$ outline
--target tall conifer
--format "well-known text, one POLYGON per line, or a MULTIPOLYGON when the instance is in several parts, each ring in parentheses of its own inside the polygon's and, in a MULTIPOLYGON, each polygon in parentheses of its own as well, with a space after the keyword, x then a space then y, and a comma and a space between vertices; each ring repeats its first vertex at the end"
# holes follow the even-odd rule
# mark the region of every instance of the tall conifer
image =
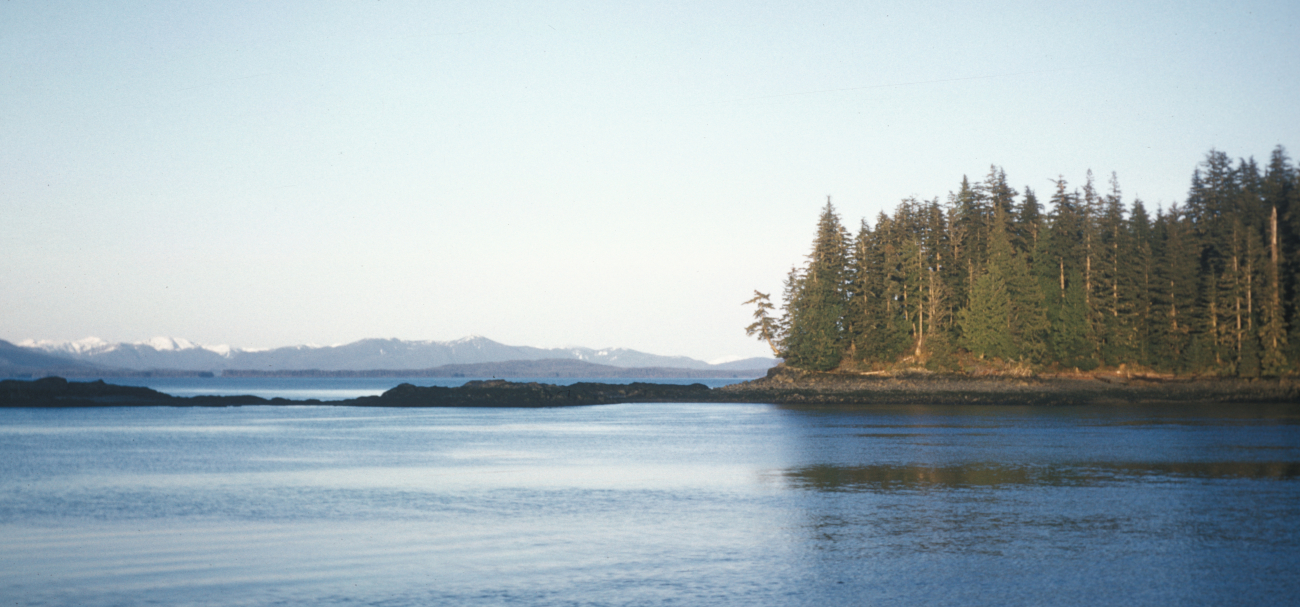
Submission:
POLYGON ((1097 220, 1093 290, 1094 310, 1093 322, 1101 361, 1109 365, 1117 365, 1132 358, 1133 340, 1131 333, 1129 292, 1121 287, 1123 282, 1121 268, 1124 256, 1130 252, 1129 233, 1123 213, 1123 204, 1117 177, 1112 172, 1110 193, 1105 196, 1101 213, 1097 220))
POLYGON ((1180 372, 1236 374, 1246 378, 1295 371, 1300 349, 1300 174, 1279 146, 1262 173, 1252 158, 1240 160, 1235 167, 1226 155, 1213 149, 1193 172, 1186 205, 1157 210, 1153 219, 1138 199, 1127 216, 1117 178, 1112 174, 1108 194, 1097 193, 1090 170, 1081 193, 1059 178, 1046 213, 1029 187, 1019 205, 1002 169, 993 165, 984 181, 974 186, 966 178, 945 203, 904 199, 891 215, 881 213, 873 230, 864 219, 855 240, 841 226, 829 199, 820 217, 816 239, 805 266, 792 269, 786 281, 784 315, 779 323, 757 321, 753 333, 781 331, 780 351, 790 365, 816 369, 834 368, 844 354, 865 362, 935 363, 941 352, 952 365, 952 344, 960 344, 973 354, 1082 368, 1130 363, 1180 372))
POLYGON ((1151 365, 1152 307, 1153 262, 1152 247, 1152 229, 1149 217, 1141 200, 1136 199, 1128 221, 1130 250, 1123 256, 1122 284, 1130 303, 1132 346, 1132 361, 1144 366, 1151 365))
POLYGON ((818 370, 830 370, 840 363, 844 344, 842 323, 847 301, 847 287, 845 279, 849 245, 847 233, 841 225, 833 206, 828 199, 819 220, 817 234, 805 269, 796 282, 791 300, 796 303, 790 317, 784 345, 785 358, 792 366, 818 370))

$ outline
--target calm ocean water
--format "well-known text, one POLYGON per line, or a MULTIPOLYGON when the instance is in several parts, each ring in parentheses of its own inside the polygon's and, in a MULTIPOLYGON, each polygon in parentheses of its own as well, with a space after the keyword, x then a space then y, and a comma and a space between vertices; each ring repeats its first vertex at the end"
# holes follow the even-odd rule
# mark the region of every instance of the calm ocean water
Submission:
POLYGON ((539 605, 1295 605, 1300 587, 1300 412, 1295 407, 1038 409, 983 407, 786 408, 769 405, 637 404, 559 409, 368 409, 330 406, 31 410, 0 410, 0 604, 9 605, 539 605))

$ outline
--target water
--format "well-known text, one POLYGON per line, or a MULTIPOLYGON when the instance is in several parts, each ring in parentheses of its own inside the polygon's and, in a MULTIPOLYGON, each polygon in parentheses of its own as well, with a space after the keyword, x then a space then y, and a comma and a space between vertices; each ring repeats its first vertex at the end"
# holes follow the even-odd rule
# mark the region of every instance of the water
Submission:
POLYGON ((638 404, 557 409, 378 409, 324 406, 148 409, 0 410, 0 605, 301 605, 849 605, 1293 605, 1300 587, 1300 412, 1295 407, 1046 409, 979 407, 784 408, 770 405, 638 404))
MULTIPOLYGON (((634 382, 646 382, 672 384, 687 384, 700 383, 712 388, 747 381, 743 379, 609 378, 588 379, 578 378, 477 377, 469 378, 305 378, 183 377, 151 377, 147 378, 105 378, 106 383, 147 387, 173 396, 188 397, 203 395, 251 395, 269 399, 278 398, 305 400, 337 401, 378 395, 402 383, 424 386, 456 387, 473 380, 505 379, 518 382, 535 382, 559 385, 567 385, 578 382, 597 382, 611 384, 626 384, 634 382)), ((91 381, 84 378, 72 381, 91 381)))

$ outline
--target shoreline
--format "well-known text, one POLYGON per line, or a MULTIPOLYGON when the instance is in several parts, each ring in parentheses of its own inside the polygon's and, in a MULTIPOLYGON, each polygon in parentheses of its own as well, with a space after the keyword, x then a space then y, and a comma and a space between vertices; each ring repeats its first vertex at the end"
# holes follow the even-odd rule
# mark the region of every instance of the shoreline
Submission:
POLYGON ((500 380, 472 381, 458 387, 421 387, 403 383, 379 395, 340 400, 265 398, 250 395, 176 397, 144 387, 114 385, 103 381, 72 382, 60 377, 0 381, 0 408, 61 408, 129 406, 210 407, 271 405, 278 406, 452 407, 531 408, 655 402, 756 403, 803 406, 834 405, 955 405, 1054 406, 1165 404, 1300 404, 1300 382, 1289 378, 1256 380, 1220 379, 1174 380, 1143 378, 978 377, 932 374, 887 376, 805 371, 778 366, 770 370, 766 377, 712 389, 702 384, 666 384, 650 383, 610 384, 585 382, 563 385, 500 380))
POLYGON ((721 392, 749 398, 760 397, 765 402, 794 405, 919 404, 1052 406, 1203 403, 1263 403, 1300 404, 1300 382, 1290 378, 1245 380, 1224 378, 1206 379, 1110 375, 1088 376, 1053 376, 969 375, 926 373, 883 375, 808 371, 779 366, 771 369, 765 377, 715 389, 721 392))

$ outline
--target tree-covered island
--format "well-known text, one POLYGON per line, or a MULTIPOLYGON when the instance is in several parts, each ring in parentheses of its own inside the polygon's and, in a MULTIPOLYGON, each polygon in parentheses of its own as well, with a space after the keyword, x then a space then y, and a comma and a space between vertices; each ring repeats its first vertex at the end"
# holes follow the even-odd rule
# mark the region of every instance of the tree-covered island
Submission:
POLYGON ((1194 172, 1186 203, 1150 212, 1140 200, 1125 203, 1116 176, 1100 191, 1091 173, 1078 189, 1059 178, 1045 205, 1032 190, 1016 191, 998 166, 975 185, 965 179, 947 201, 908 199, 850 235, 828 199, 807 262, 787 274, 779 316, 769 294, 756 292, 746 304, 756 306, 748 334, 766 342, 784 362, 762 378, 711 389, 703 385, 578 383, 569 385, 476 380, 454 388, 399 385, 381 395, 326 402, 235 396, 173 397, 150 389, 56 378, 0 381, 0 407, 323 405, 387 407, 555 407, 637 402, 760 402, 794 406, 889 405, 1231 405, 1300 404, 1300 171, 1280 146, 1265 167, 1212 150, 1194 172))
POLYGON ((1043 202, 1031 188, 1013 190, 1004 171, 994 165, 981 183, 964 180, 946 201, 909 199, 850 234, 829 199, 821 213, 811 252, 803 266, 792 268, 786 278, 779 317, 769 295, 757 291, 747 303, 758 306, 747 333, 767 342, 788 367, 804 370, 888 374, 917 370, 1000 375, 1027 375, 1111 370, 1137 374, 1252 378, 1296 375, 1300 352, 1300 172, 1280 145, 1265 167, 1212 149, 1193 173, 1186 202, 1152 212, 1139 200, 1125 201, 1116 175, 1100 186, 1089 171, 1081 188, 1058 178, 1043 202))

